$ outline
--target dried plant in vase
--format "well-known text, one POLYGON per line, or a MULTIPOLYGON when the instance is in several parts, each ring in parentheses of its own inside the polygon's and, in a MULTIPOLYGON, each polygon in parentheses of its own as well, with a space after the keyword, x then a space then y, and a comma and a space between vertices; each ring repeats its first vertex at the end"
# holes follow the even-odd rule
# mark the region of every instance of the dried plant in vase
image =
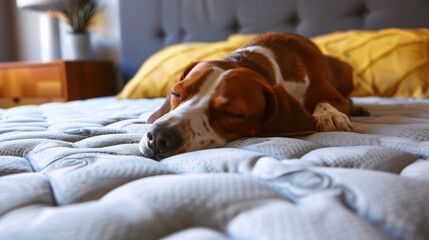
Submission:
POLYGON ((63 5, 58 8, 59 15, 71 26, 71 31, 66 33, 62 38, 64 44, 62 48, 62 58, 66 60, 87 60, 93 58, 90 39, 89 29, 91 25, 92 21, 98 10, 96 0, 67 0, 63 5))
POLYGON ((97 4, 95 0, 71 0, 67 1, 59 7, 59 13, 71 27, 73 33, 87 33, 90 26, 93 18, 96 14, 98 10, 97 4))

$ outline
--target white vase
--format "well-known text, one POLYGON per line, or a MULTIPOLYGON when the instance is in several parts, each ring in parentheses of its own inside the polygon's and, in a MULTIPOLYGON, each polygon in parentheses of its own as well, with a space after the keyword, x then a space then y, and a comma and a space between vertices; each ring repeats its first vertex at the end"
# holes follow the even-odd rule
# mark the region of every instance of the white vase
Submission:
POLYGON ((40 46, 41 60, 44 62, 49 62, 61 58, 60 39, 59 24, 59 20, 55 17, 51 15, 47 14, 42 14, 39 21, 40 29, 40 46))
POLYGON ((86 33, 73 33, 69 32, 65 34, 64 35, 64 44, 62 50, 62 58, 65 60, 89 60, 93 58, 92 49, 91 51, 90 35, 86 33))

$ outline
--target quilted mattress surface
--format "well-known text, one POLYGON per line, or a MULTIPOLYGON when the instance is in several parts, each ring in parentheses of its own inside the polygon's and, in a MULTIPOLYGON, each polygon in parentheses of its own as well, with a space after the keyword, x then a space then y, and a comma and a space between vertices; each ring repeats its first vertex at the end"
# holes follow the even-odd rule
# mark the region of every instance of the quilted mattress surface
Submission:
POLYGON ((138 150, 138 142, 150 125, 145 123, 148 116, 162 104, 163 99, 116 100, 111 97, 64 103, 51 103, 38 106, 23 106, 0 111, 0 239, 258 239, 429 239, 429 99, 360 98, 355 101, 368 107, 372 116, 352 118, 356 133, 332 132, 291 138, 251 138, 234 141, 223 148, 211 149, 182 154, 165 159, 159 162, 143 157, 138 150))

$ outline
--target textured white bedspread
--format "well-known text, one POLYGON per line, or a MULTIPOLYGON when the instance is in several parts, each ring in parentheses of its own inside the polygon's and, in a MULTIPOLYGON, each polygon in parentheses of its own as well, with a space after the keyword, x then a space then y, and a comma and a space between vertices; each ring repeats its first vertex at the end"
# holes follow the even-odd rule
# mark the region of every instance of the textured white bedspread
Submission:
POLYGON ((144 120, 162 103, 163 99, 118 101, 113 98, 101 98, 92 100, 19 107, 0 111, 0 239, 160 239, 315 239, 429 239, 429 99, 359 98, 354 101, 368 106, 373 116, 352 118, 357 133, 330 132, 292 138, 250 138, 229 143, 225 148, 211 149, 177 155, 158 162, 143 157, 138 150, 138 142, 149 126, 144 120))

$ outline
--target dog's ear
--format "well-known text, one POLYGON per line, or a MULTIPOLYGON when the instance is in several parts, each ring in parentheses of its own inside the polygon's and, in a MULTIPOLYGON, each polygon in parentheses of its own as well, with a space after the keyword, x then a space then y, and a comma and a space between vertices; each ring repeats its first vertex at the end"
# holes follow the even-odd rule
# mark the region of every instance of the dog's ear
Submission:
POLYGON ((298 100, 286 91, 282 85, 276 83, 270 92, 266 93, 266 97, 265 116, 264 121, 259 133, 259 136, 287 136, 307 134, 316 132, 316 119, 310 114, 309 114, 298 100))
POLYGON ((188 74, 199 62, 199 61, 192 63, 186 68, 181 76, 180 81, 182 81, 188 74))
MULTIPOLYGON (((148 123, 152 123, 167 113, 171 110, 170 97, 171 99, 171 93, 169 92, 167 96, 163 105, 155 112, 148 118, 148 123)), ((184 70, 184 71, 179 80, 180 81, 182 81, 187 75, 199 62, 195 62, 191 64, 184 70)))
POLYGON ((171 95, 170 91, 167 96, 163 105, 155 112, 149 117, 147 122, 151 124, 159 118, 168 113, 171 109, 170 101, 171 95))

